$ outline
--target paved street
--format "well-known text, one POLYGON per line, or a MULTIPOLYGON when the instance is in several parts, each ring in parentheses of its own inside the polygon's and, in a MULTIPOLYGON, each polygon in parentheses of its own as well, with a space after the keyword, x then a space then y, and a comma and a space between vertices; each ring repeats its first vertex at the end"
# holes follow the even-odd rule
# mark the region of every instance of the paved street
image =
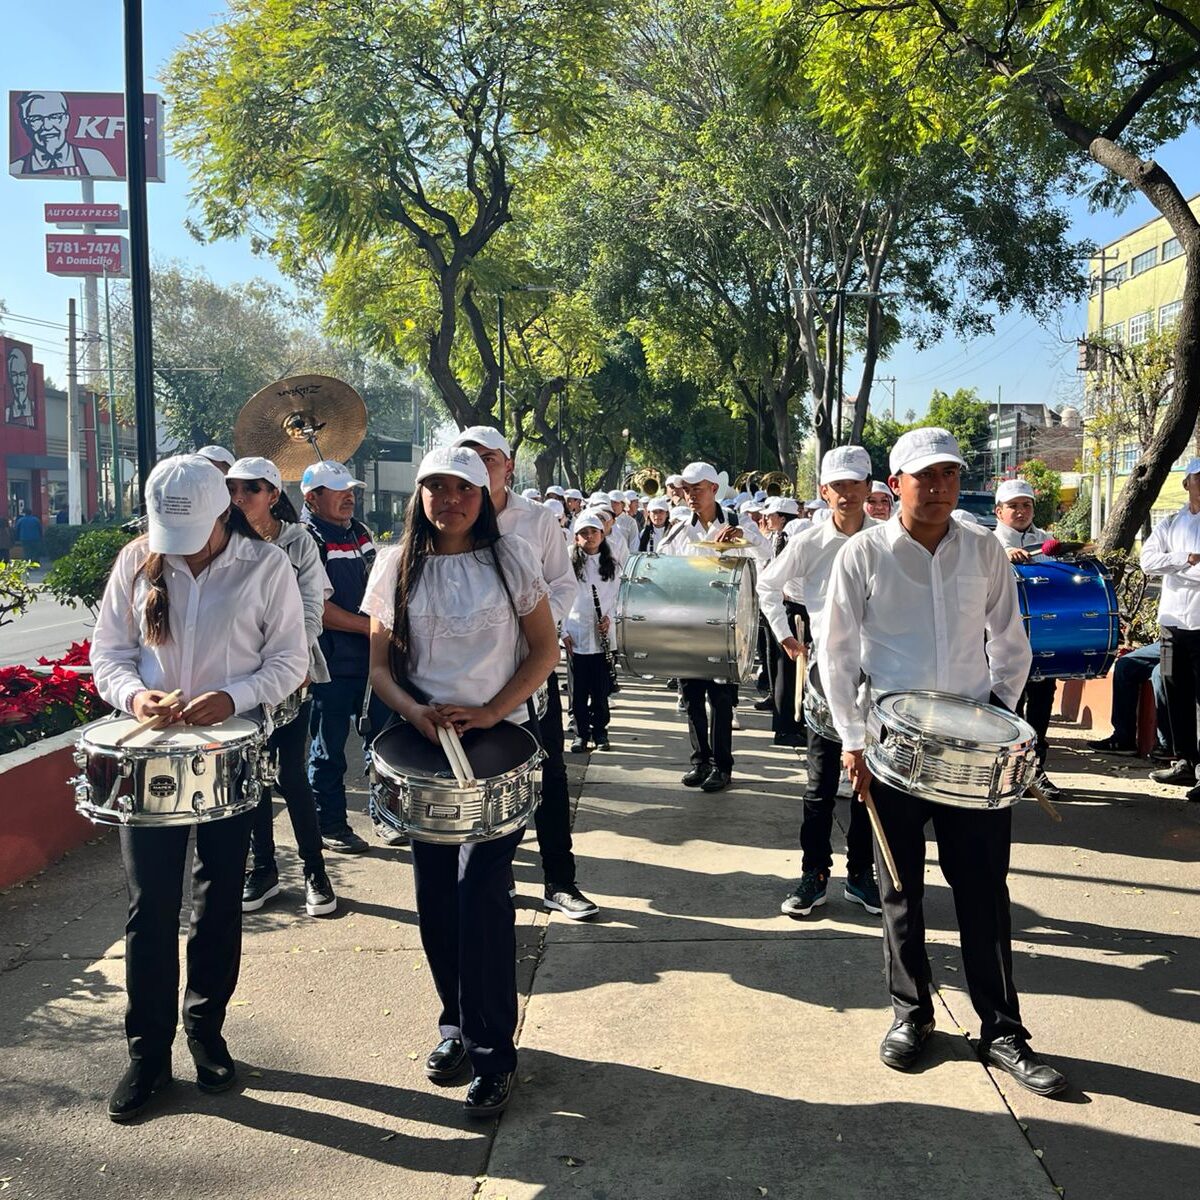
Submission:
POLYGON ((92 624, 91 616, 85 608, 72 609, 58 603, 48 595, 42 595, 22 616, 0 628, 0 666, 22 663, 28 665, 36 663, 39 656, 52 657, 66 650, 72 642, 90 636, 92 624))
POLYGON ((1036 1046, 1070 1074, 1075 1086, 1062 1100, 1039 1100, 985 1069, 971 1055, 976 1022, 963 989, 951 904, 931 845, 927 907, 940 1027, 927 1063, 909 1076, 884 1069, 875 1053, 886 1023, 877 921, 841 899, 842 854, 821 918, 794 922, 777 913, 797 869, 797 759, 772 747, 762 715, 743 712, 735 790, 709 797, 679 788, 687 731, 664 690, 632 687, 617 700, 613 751, 573 770, 580 883, 604 907, 600 921, 580 926, 540 913, 536 846, 530 839, 517 857, 522 1013, 520 1089, 500 1122, 472 1125, 460 1113, 461 1092, 426 1082, 419 1065, 435 1038, 433 993, 416 933, 407 850, 383 850, 330 864, 343 904, 334 920, 305 917, 286 817, 277 821, 286 894, 247 922, 243 972, 226 1032, 242 1067, 240 1087, 222 1097, 197 1092, 181 1042, 175 1055, 176 1083, 153 1117, 126 1128, 108 1122, 102 1105, 121 1068, 123 886, 114 838, 101 837, 34 881, 0 896, 0 1048, 0 1176, 15 1197, 74 1197, 349 1198, 676 1200, 717 1197, 888 1197, 892 1200, 1191 1198, 1200 1172, 1200 1041, 1194 1034, 1200 983, 1200 906, 1195 885, 1200 816, 1169 789, 1143 784, 1146 763, 1088 755, 1077 732, 1053 728, 1052 775, 1072 791, 1055 826, 1032 804, 1018 808, 1011 880, 1017 979, 1036 1046))

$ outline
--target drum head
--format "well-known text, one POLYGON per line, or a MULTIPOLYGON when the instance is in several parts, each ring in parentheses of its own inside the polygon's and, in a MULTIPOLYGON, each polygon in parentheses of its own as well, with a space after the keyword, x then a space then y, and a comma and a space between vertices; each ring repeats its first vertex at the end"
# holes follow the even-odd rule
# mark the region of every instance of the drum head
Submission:
POLYGON ((759 629, 758 599, 752 571, 743 566, 738 577, 738 590, 735 614, 736 657, 742 680, 748 679, 753 670, 759 629))
MULTIPOLYGON (((461 736, 461 741, 475 778, 490 779, 503 775, 528 763, 537 753, 537 742, 526 729, 506 720, 491 729, 469 731, 461 736)), ((395 775, 415 778, 455 778, 441 746, 431 742, 414 726, 403 722, 385 729, 372 743, 371 752, 395 775)))
MULTIPOLYGON (((154 732, 148 731, 134 738, 125 748, 132 751, 152 747, 156 750, 196 750, 235 742, 256 735, 260 729, 256 723, 244 718, 232 717, 218 725, 191 725, 179 724, 154 732)), ((82 731, 84 740, 97 747, 114 747, 118 739, 134 730, 139 723, 137 718, 124 716, 104 719, 89 726, 82 731)))
POLYGON ((897 727, 907 727, 933 736, 940 741, 950 740, 975 746, 1001 748, 1030 739, 1034 734, 1030 726, 1020 718, 995 706, 944 693, 918 691, 889 693, 876 701, 886 724, 897 727))

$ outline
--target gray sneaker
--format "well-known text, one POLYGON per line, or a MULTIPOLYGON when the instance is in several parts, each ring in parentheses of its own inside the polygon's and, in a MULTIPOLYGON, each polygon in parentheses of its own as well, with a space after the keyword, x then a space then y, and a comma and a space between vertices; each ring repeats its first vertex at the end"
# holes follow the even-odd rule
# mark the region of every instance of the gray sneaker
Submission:
POLYGON ((384 822, 374 820, 373 827, 375 837, 385 845, 391 847, 408 845, 410 840, 408 836, 396 830, 384 822))

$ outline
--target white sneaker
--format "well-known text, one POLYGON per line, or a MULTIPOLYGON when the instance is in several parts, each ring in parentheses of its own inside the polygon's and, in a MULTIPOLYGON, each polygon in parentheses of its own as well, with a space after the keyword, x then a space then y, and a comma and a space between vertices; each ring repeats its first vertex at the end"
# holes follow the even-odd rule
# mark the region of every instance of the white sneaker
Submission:
POLYGON ((732 724, 731 726, 733 730, 741 730, 742 726, 736 711, 732 715, 732 724))

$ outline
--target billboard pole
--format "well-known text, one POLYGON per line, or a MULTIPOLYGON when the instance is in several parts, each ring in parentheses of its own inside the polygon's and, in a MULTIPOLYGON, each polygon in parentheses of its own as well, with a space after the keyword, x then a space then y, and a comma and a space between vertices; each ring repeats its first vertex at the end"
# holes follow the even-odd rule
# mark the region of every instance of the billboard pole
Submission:
POLYGON ((80 483, 78 443, 78 389, 76 311, 76 301, 73 297, 69 299, 68 314, 68 384, 66 429, 67 437, 68 517, 70 524, 81 524, 80 483))
POLYGON ((153 382, 153 347, 151 321, 151 300, 147 213, 142 26, 142 0, 124 0, 125 103, 127 168, 134 365, 134 392, 137 430, 139 489, 144 504, 145 483, 157 457, 153 382))

